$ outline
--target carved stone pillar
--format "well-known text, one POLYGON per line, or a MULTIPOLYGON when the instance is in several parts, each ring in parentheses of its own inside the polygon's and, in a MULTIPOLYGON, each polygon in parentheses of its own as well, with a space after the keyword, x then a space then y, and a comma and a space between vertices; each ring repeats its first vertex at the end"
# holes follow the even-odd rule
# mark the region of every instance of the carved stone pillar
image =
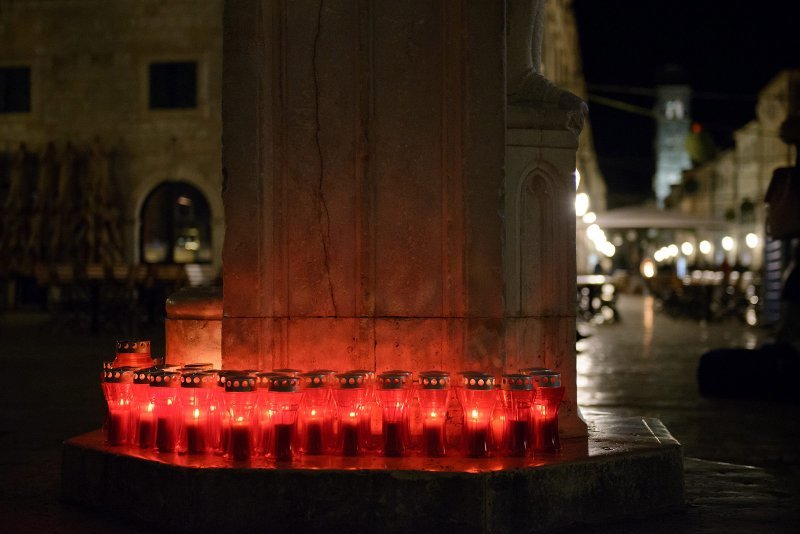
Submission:
MULTIPOLYGON (((263 1, 231 0, 225 4, 223 119, 224 200, 226 217, 222 355, 223 367, 314 367, 343 368, 485 369, 498 373, 541 362, 562 370, 570 393, 564 411, 565 429, 573 435, 582 431, 574 406, 574 221, 568 184, 574 165, 576 134, 564 129, 566 121, 546 134, 546 123, 529 121, 507 131, 505 68, 505 4, 462 0, 383 2, 332 0, 263 1)), ((530 100, 525 87, 539 88, 527 81, 517 95, 525 102, 522 114, 555 108, 559 118, 569 114, 557 106, 572 99, 548 85, 544 102, 530 100)))

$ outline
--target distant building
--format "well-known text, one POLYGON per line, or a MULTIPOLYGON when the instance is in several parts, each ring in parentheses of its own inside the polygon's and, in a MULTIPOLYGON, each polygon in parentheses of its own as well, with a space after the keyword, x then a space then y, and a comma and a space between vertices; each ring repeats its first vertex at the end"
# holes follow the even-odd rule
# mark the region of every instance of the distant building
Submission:
POLYGON ((671 186, 681 184, 683 170, 691 168, 691 162, 686 147, 686 140, 691 128, 690 88, 682 82, 682 76, 679 69, 667 67, 660 75, 660 79, 656 89, 655 111, 656 121, 656 136, 655 143, 656 167, 653 186, 658 206, 663 207, 671 192, 671 186))
MULTIPOLYGON (((545 5, 544 37, 542 47, 542 74, 559 86, 587 100, 588 96, 582 65, 576 22, 572 5, 574 0, 549 0, 545 5)), ((598 164, 593 142, 590 113, 589 119, 585 124, 580 136, 577 157, 577 169, 581 177, 578 191, 588 193, 590 200, 590 209, 597 212, 606 211, 606 184, 598 164)))
POLYGON ((797 102, 800 97, 800 70, 784 70, 774 77, 759 93, 755 111, 756 117, 734 132, 734 147, 721 153, 713 160, 687 173, 680 194, 679 208, 682 212, 728 220, 729 224, 728 235, 733 238, 734 248, 726 252, 717 245, 715 256, 719 262, 726 256, 730 263, 742 263, 758 269, 762 264, 766 213, 765 212, 764 197, 773 172, 778 167, 791 166, 795 163, 794 148, 784 143, 779 136, 780 125, 789 115, 798 112, 797 102), (686 183, 690 178, 694 183, 692 190, 687 190, 686 183))
MULTIPOLYGON (((53 142, 58 161, 62 161, 68 144, 75 148, 79 160, 86 157, 98 137, 109 164, 111 185, 118 200, 124 260, 131 263, 204 263, 219 268, 223 235, 221 140, 222 0, 190 1, 116 0, 110 3, 93 0, 51 0, 47 1, 3 1, 0 12, 0 153, 7 164, 23 142, 40 165, 46 145, 53 142)), ((0 175, 0 203, 8 193, 8 167, 0 175)), ((77 183, 77 190, 87 194, 85 184, 77 183)), ((79 169, 74 178, 84 179, 79 169)))
MULTIPOLYGON (((542 74, 558 85, 587 100, 586 82, 584 78, 576 24, 571 0, 550 0, 545 5, 544 35, 542 49, 542 74)), ((576 156, 576 169, 580 177, 577 189, 578 194, 585 194, 588 198, 587 210, 591 213, 603 213, 607 207, 607 190, 605 180, 598 164, 593 142, 590 113, 579 138, 579 145, 576 156)), ((577 267, 579 273, 591 273, 602 255, 585 235, 585 231, 579 226, 577 238, 577 267)))

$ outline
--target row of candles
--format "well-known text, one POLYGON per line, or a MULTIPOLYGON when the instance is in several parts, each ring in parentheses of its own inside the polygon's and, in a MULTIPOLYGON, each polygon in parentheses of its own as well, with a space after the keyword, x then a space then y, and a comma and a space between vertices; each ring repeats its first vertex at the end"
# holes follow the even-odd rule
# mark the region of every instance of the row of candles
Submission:
POLYGON ((212 370, 210 364, 192 364, 178 369, 161 365, 146 368, 124 365, 103 369, 103 387, 108 406, 106 444, 150 448, 160 453, 219 454, 238 461, 261 455, 280 461, 290 461, 298 455, 338 454, 349 457, 376 453, 391 457, 415 454, 432 457, 459 454, 477 458, 493 455, 529 456, 536 452, 554 452, 560 449, 558 434, 558 408, 564 393, 559 373, 539 367, 502 375, 498 384, 490 373, 464 371, 454 381, 447 371, 421 371, 414 381, 412 372, 396 370, 376 374, 369 370, 353 370, 341 373, 330 370, 301 371, 288 368, 264 372, 252 370, 212 370), (461 432, 452 422, 462 418, 461 432))

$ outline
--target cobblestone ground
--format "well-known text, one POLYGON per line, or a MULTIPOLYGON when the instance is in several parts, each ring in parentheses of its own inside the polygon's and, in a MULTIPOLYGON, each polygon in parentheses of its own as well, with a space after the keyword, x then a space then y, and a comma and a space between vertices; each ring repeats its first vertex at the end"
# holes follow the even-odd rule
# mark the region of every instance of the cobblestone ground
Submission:
POLYGON ((588 418, 594 410, 660 418, 683 447, 688 510, 683 514, 578 531, 618 533, 639 532, 793 532, 800 532, 800 429, 798 423, 799 405, 740 400, 706 399, 698 394, 696 371, 700 356, 707 350, 724 347, 754 347, 767 337, 767 333, 734 320, 709 324, 687 319, 676 319, 658 311, 653 298, 622 295, 618 307, 622 320, 618 323, 593 326, 582 324, 580 330, 592 336, 578 343, 578 400, 588 418))
MULTIPOLYGON (((608 325, 580 325, 591 337, 579 343, 579 400, 589 418, 594 411, 659 417, 684 446, 687 513, 573 530, 579 532, 637 533, 642 532, 800 532, 800 456, 797 405, 704 399, 697 394, 695 372, 699 356, 707 349, 725 346, 754 346, 763 335, 759 330, 731 322, 706 325, 687 320, 672 319, 654 310, 651 299, 624 296, 619 303, 622 322, 608 325)), ((98 384, 100 356, 112 350, 114 334, 77 335, 37 314, 0 315, 0 363, 4 378, 0 392, 0 532, 147 532, 151 531, 59 503, 60 444, 64 439, 101 426, 104 405, 98 384)), ((163 352, 163 331, 159 328, 152 333, 154 352, 163 352)))

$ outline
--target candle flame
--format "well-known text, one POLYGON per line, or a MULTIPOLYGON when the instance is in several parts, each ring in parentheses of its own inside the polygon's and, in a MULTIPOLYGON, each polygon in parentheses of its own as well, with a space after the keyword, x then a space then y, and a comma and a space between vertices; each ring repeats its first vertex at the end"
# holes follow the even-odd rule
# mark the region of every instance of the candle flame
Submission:
POLYGON ((244 417, 240 416, 237 418, 237 422, 241 423, 242 422, 244 421, 244 417))
POLYGON ((473 409, 471 413, 471 416, 473 420, 477 421, 478 419, 478 410, 474 409, 473 409))
POLYGON ((147 410, 149 412, 153 412, 154 408, 154 403, 150 402, 148 405, 147 410))
POLYGON ((199 415, 200 413, 198 408, 195 408, 193 412, 193 416, 195 419, 199 419, 199 415))
POLYGON ((317 413, 315 409, 313 409, 312 408, 310 416, 311 415, 312 416, 316 416, 316 412, 317 413))
POLYGON ((355 418, 356 416, 356 412, 352 411, 349 414, 349 415, 351 418, 355 418))
POLYGON ((173 399, 172 398, 168 398, 167 400, 167 404, 170 405, 174 404, 173 403, 173 399))
POLYGON ((212 405, 209 406, 209 410, 212 412, 214 412, 216 410, 216 406, 212 404, 212 405))
POLYGON ((430 417, 435 419, 437 416, 436 412, 435 411, 431 411, 430 416, 430 417))

